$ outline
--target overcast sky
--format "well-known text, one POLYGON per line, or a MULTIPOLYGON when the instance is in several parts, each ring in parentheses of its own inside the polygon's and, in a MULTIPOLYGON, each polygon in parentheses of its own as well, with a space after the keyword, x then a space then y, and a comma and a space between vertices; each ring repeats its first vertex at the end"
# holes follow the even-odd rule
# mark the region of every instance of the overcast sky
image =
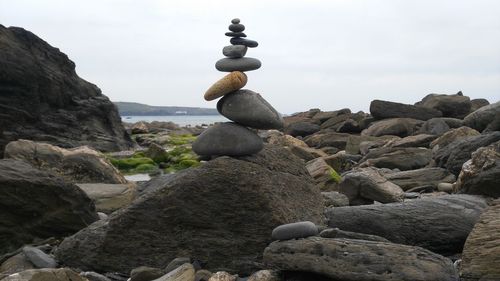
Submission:
POLYGON ((486 98, 492 102, 500 100, 500 0, 445 1, 435 0, 278 0, 205 0, 201 1, 187 0, 170 1, 164 0, 0 0, 0 24, 7 26, 21 26, 33 32, 68 55, 76 64, 76 70, 81 77, 98 85, 111 100, 140 102, 152 105, 165 105, 215 107, 216 101, 207 102, 202 98, 206 88, 226 74, 216 70, 213 64, 222 57, 222 48, 230 42, 224 34, 232 18, 239 17, 249 38, 259 41, 259 47, 247 51, 247 56, 260 59, 263 65, 259 70, 248 72, 249 81, 246 88, 260 93, 281 113, 290 113, 315 108, 333 110, 348 107, 354 110, 367 110, 372 99, 382 99, 413 104, 429 93, 453 94, 460 90, 472 98, 486 98))

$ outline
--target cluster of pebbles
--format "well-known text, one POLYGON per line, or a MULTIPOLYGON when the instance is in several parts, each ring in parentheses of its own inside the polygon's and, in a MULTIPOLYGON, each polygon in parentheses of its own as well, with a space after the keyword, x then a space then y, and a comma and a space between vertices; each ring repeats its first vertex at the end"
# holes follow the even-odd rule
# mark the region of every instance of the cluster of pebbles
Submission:
POLYGON ((231 37, 230 41, 231 45, 224 47, 222 52, 226 58, 219 59, 215 66, 218 71, 231 72, 215 83, 206 91, 204 98, 209 101, 221 98, 217 104, 217 111, 233 122, 220 123, 213 126, 202 133, 193 144, 193 151, 199 155, 207 157, 220 156, 240 156, 258 153, 263 147, 263 141, 252 129, 281 129, 283 125, 283 120, 281 115, 259 94, 250 90, 242 89, 247 83, 248 79, 244 72, 261 68, 261 62, 256 58, 245 57, 247 50, 258 46, 257 42, 245 38, 245 26, 241 24, 239 19, 233 19, 228 31, 225 35, 231 37))

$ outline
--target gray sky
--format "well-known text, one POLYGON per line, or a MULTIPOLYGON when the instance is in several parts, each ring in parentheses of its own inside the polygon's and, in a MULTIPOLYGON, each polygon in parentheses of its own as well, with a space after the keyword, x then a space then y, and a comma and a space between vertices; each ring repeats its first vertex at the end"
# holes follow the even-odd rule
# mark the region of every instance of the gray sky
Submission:
POLYGON ((452 94, 460 90, 472 98, 486 98, 492 102, 500 100, 500 1, 494 0, 356 0, 207 0, 203 1, 185 0, 173 1, 161 0, 0 0, 0 23, 6 26, 21 26, 33 32, 68 55, 76 63, 78 74, 83 78, 98 85, 113 101, 131 101, 157 105, 215 107, 216 101, 207 102, 202 98, 206 88, 226 74, 216 70, 213 64, 222 57, 222 48, 230 42, 224 34, 232 18, 239 17, 245 26, 248 38, 259 41, 259 48, 249 49, 247 56, 260 59, 263 65, 259 70, 248 72, 249 82, 245 88, 261 93, 279 112, 288 113, 315 108, 330 110, 348 107, 354 110, 367 110, 372 99, 381 99, 409 103, 414 103, 430 92, 452 94))

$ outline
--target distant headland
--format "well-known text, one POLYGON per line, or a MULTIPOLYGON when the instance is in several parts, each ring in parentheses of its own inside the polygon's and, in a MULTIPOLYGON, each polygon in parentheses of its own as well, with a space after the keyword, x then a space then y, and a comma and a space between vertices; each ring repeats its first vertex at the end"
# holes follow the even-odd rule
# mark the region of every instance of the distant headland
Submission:
POLYGON ((120 116, 159 116, 182 115, 220 115, 216 109, 209 108, 189 107, 167 106, 152 106, 144 104, 131 102, 114 102, 118 109, 120 116))

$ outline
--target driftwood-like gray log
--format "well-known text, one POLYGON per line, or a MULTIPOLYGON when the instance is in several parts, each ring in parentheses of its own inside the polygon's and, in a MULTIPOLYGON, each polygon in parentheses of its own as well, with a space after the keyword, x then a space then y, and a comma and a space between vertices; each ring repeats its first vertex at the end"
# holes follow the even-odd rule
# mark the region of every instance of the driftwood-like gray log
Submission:
MULTIPOLYGON (((335 239, 313 237, 304 239, 272 242, 264 252, 264 261, 270 268, 287 271, 312 272, 330 278, 329 280, 357 281, 364 280, 383 281, 387 280, 414 281, 458 281, 457 273, 449 259, 419 247, 410 246, 391 243, 349 239, 335 239)), ((315 278, 303 280, 318 280, 315 278)))
POLYGON ((405 202, 380 205, 368 205, 331 208, 326 212, 329 227, 336 227, 343 230, 381 236, 395 243, 419 246, 444 255, 451 255, 461 252, 466 239, 483 210, 487 205, 486 199, 478 196, 466 195, 447 195, 438 197, 419 199, 405 202))

